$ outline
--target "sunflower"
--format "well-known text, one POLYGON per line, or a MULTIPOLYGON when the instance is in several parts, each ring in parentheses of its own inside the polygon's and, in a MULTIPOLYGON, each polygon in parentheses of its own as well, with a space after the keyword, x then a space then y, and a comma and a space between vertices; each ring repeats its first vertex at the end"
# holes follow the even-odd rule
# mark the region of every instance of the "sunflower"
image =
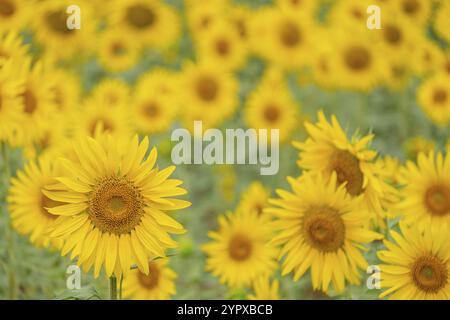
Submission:
POLYGON ((448 42, 450 42, 450 25, 448 17, 450 16, 450 3, 446 2, 446 3, 441 4, 435 18, 434 23, 434 28, 440 36, 446 40, 448 42))
POLYGON ((433 122, 439 125, 444 126, 450 123, 450 75, 443 73, 437 73, 424 81, 417 90, 417 101, 422 109, 433 122))
POLYGON ((186 10, 187 20, 188 26, 190 33, 194 39, 200 39, 204 32, 206 31, 216 23, 222 21, 225 8, 225 0, 211 0, 206 2, 202 2, 200 6, 199 1, 189 1, 186 5, 186 10))
POLYGON ((74 111, 71 117, 72 126, 72 130, 71 134, 76 137, 80 137, 89 136, 94 137, 97 130, 109 133, 116 136, 129 137, 133 134, 132 114, 130 108, 126 105, 117 105, 113 107, 107 103, 106 99, 100 99, 97 97, 90 97, 85 100, 80 108, 74 111))
POLYGON ((56 108, 54 94, 52 90, 52 74, 47 72, 42 63, 38 62, 32 66, 31 59, 27 59, 22 66, 25 80, 24 85, 24 89, 21 94, 23 119, 25 128, 21 143, 23 145, 27 145, 42 138, 42 128, 47 123, 51 123, 56 114, 56 108))
POLYGON ((338 77, 337 81, 342 88, 364 91, 365 92, 370 90, 383 81, 387 77, 388 69, 384 57, 380 54, 379 45, 375 46, 369 37, 364 32, 354 32, 350 38, 346 32, 339 28, 333 35, 334 54, 329 57, 334 58, 329 62, 332 63, 335 76, 338 77))
POLYGON ((284 10, 297 12, 306 13, 310 16, 313 16, 318 8, 319 7, 316 1, 312 0, 276 0, 275 2, 277 6, 278 6, 284 10))
POLYGON ((334 172, 328 180, 321 175, 305 174, 299 179, 287 178, 294 193, 281 190, 276 191, 281 199, 271 199, 270 203, 277 207, 266 209, 276 217, 275 226, 279 232, 272 241, 283 246, 279 258, 285 256, 282 266, 282 276, 294 271, 294 280, 297 281, 310 267, 313 289, 328 292, 331 283, 337 292, 344 292, 346 280, 352 284, 360 284, 360 278, 359 269, 366 269, 368 265, 360 251, 363 243, 369 243, 377 239, 381 239, 382 235, 375 233, 365 227, 369 215, 361 206, 361 198, 355 198, 349 195, 344 185, 339 183, 337 176, 334 172))
POLYGON ((48 71, 51 75, 51 90, 53 93, 54 103, 58 112, 67 114, 79 107, 80 94, 81 90, 81 85, 80 80, 78 76, 72 72, 68 71, 64 69, 53 69, 48 71))
POLYGON ((247 51, 241 39, 237 30, 228 23, 223 22, 221 23, 217 23, 202 34, 197 43, 199 56, 201 60, 210 62, 211 64, 222 67, 226 70, 236 70, 243 66, 246 60, 247 55, 247 51))
MULTIPOLYGON (((351 30, 358 30, 359 32, 367 30, 367 23, 368 15, 367 11, 368 7, 374 4, 374 1, 370 0, 347 0, 345 1, 337 1, 336 4, 331 11, 328 19, 332 25, 337 26, 342 26, 351 30)), ((365 35, 369 35, 367 31, 365 35)), ((383 19, 384 21, 384 14, 383 19)))
POLYGON ((231 72, 226 72, 210 63, 201 62, 197 64, 190 64, 186 65, 181 76, 179 86, 179 100, 182 105, 183 119, 186 127, 191 127, 194 120, 202 120, 204 127, 213 127, 218 125, 233 114, 237 106, 238 83, 231 72))
POLYGON ((441 229, 450 231, 450 158, 447 154, 446 158, 440 153, 429 152, 428 155, 421 153, 418 155, 417 162, 408 161, 404 168, 400 171, 401 177, 400 182, 403 187, 400 191, 401 200, 398 204, 397 208, 398 212, 404 216, 405 223, 410 224, 415 224, 422 231, 428 228, 435 229, 441 229))
POLYGON ((255 181, 248 186, 245 190, 238 205, 238 211, 246 211, 255 212, 259 215, 263 214, 265 209, 268 205, 269 195, 269 191, 263 186, 261 182, 255 181))
POLYGON ((412 300, 450 300, 450 245, 448 231, 443 233, 436 233, 428 229, 421 233, 417 228, 409 227, 400 222, 401 235, 392 229, 390 233, 395 242, 385 241, 386 250, 379 251, 378 256, 385 264, 380 264, 381 274, 381 287, 387 289, 380 295, 380 299, 389 295, 389 299, 412 300))
POLYGON ((6 62, 11 60, 16 64, 20 65, 21 61, 22 61, 26 58, 28 51, 28 45, 22 44, 22 38, 15 32, 5 32, 0 34, 0 68, 6 62))
POLYGON ((247 127, 259 129, 279 129, 279 134, 280 142, 286 141, 290 136, 297 125, 298 107, 294 101, 281 72, 269 71, 255 91, 250 94, 244 109, 244 117, 247 127))
POLYGON ((132 0, 128 1, 118 1, 114 2, 111 19, 113 27, 121 29, 129 37, 133 43, 141 43, 145 46, 163 48, 172 44, 180 34, 180 22, 177 12, 170 6, 161 1, 153 0, 132 0))
POLYGON ((26 26, 30 18, 31 12, 31 6, 22 0, 0 0, 0 30, 19 30, 26 26))
POLYGON ((424 37, 417 40, 411 52, 411 63, 410 61, 411 68, 417 75, 422 76, 426 76, 440 69, 445 62, 445 57, 440 48, 436 43, 424 37))
POLYGON ((23 85, 25 78, 17 74, 12 62, 9 62, 4 64, 2 68, 0 68, 0 142, 6 141, 7 142, 14 145, 18 144, 17 137, 18 131, 23 132, 22 122, 24 117, 21 111, 22 103, 20 95, 23 91, 23 85))
POLYGON ((106 78, 99 82, 94 88, 91 93, 91 98, 102 101, 111 107, 122 106, 129 104, 130 94, 130 87, 126 83, 119 79, 113 78, 106 78))
POLYGON ((409 138, 408 138, 404 144, 404 151, 408 159, 415 160, 416 160, 419 154, 422 153, 428 154, 430 152, 434 151, 436 147, 436 145, 433 140, 428 139, 422 136, 414 136, 409 138))
POLYGON ((248 298, 250 300, 280 300, 279 293, 279 280, 273 280, 271 284, 269 277, 260 277, 253 283, 254 294, 249 295, 248 298))
POLYGON ((140 48, 133 39, 129 38, 127 33, 120 29, 111 28, 104 32, 100 37, 98 52, 98 59, 103 68, 110 72, 120 72, 128 70, 134 67, 139 60, 140 52, 140 48))
POLYGON ((140 78, 136 86, 135 93, 133 96, 132 104, 134 113, 134 119, 137 128, 141 133, 149 134, 159 132, 163 132, 169 129, 178 114, 178 101, 174 92, 174 75, 167 71, 157 70, 149 73, 140 78))
POLYGON ((31 243, 39 247, 60 247, 61 242, 50 238, 48 234, 49 227, 55 220, 57 216, 50 214, 48 210, 60 204, 59 202, 51 200, 43 193, 44 189, 47 184, 55 183, 55 177, 60 173, 57 163, 52 159, 48 157, 40 157, 37 161, 33 160, 27 163, 23 169, 17 172, 17 177, 11 179, 11 186, 7 197, 8 207, 11 217, 11 222, 13 226, 20 234, 29 236, 31 243))
POLYGON ((157 155, 156 148, 147 155, 149 144, 147 137, 140 142, 137 136, 129 140, 126 146, 119 148, 116 139, 109 135, 102 135, 95 139, 87 137, 76 140, 73 147, 77 159, 73 161, 63 158, 61 162, 66 171, 64 176, 55 178, 59 183, 48 186, 44 193, 49 199, 63 203, 52 208, 48 212, 59 216, 52 227, 50 237, 64 240, 62 255, 71 252, 71 259, 78 257, 77 262, 87 273, 94 265, 94 276, 98 276, 103 265, 107 276, 126 276, 133 264, 137 264, 139 270, 145 274, 149 273, 149 257, 164 257, 166 249, 176 247, 177 243, 169 237, 169 233, 184 233, 184 227, 168 215, 165 210, 177 210, 189 206, 190 202, 170 198, 187 193, 181 186, 182 181, 168 178, 176 167, 171 167, 161 170, 154 167, 157 155))
POLYGON ((167 300, 176 293, 175 281, 177 277, 177 274, 167 266, 168 260, 167 258, 160 258, 149 262, 149 273, 145 274, 139 270, 132 270, 128 276, 124 278, 123 285, 123 293, 124 297, 136 300, 167 300))
POLYGON ((206 271, 210 272, 219 278, 221 283, 229 286, 233 288, 246 287, 251 285, 251 283, 261 276, 270 276, 276 268, 276 258, 278 251, 276 247, 269 243, 272 236, 272 226, 266 217, 253 211, 237 211, 233 213, 222 215, 218 218, 219 226, 219 231, 210 231, 208 234, 213 241, 203 245, 202 249, 207 254, 206 271))
POLYGON ((227 16, 227 20, 236 31, 239 37, 244 44, 246 48, 249 41, 249 26, 251 18, 253 13, 251 9, 244 5, 228 5, 227 16))
POLYGON ((292 11, 272 8, 258 10, 250 25, 251 38, 251 49, 262 57, 279 66, 286 68, 299 68, 309 65, 313 50, 313 41, 314 27, 310 17, 292 11))
POLYGON ((399 12, 407 18, 413 23, 420 27, 425 28, 425 26, 429 20, 432 10, 432 1, 426 0, 399 0, 397 1, 391 1, 392 9, 399 12))
POLYGON ((76 0, 49 0, 47 1, 41 1, 36 4, 36 12, 32 15, 36 18, 33 19, 35 35, 38 43, 42 44, 51 54, 55 59, 63 58, 64 59, 69 58, 75 54, 79 55, 88 48, 87 46, 92 43, 91 37, 95 32, 96 20, 93 14, 92 6, 88 1, 76 0), (81 21, 81 25, 79 29, 69 29, 67 26, 68 15, 67 8, 73 5, 77 5, 80 9, 82 16, 81 21))
POLYGON ((383 201, 396 191, 379 177, 381 174, 374 162, 376 156, 376 152, 368 148, 368 144, 372 141, 374 135, 367 135, 360 139, 354 136, 350 142, 335 116, 333 116, 330 124, 323 113, 319 111, 318 115, 319 121, 314 125, 309 122, 305 124, 309 137, 306 141, 302 143, 294 142, 294 146, 300 150, 300 158, 297 163, 300 168, 316 173, 321 173, 326 178, 330 178, 333 173, 337 173, 337 179, 340 184, 344 184, 347 191, 352 197, 362 196, 367 211, 371 212, 373 221, 376 225, 385 226, 384 220, 385 212, 382 205, 383 201))

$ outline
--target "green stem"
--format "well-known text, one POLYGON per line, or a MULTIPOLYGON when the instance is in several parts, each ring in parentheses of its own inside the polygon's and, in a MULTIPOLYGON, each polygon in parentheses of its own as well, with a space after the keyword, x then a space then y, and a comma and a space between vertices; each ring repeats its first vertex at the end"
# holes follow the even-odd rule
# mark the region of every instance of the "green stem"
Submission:
POLYGON ((4 222, 5 234, 7 243, 8 265, 8 298, 12 300, 16 299, 16 287, 15 264, 15 260, 14 249, 15 243, 14 233, 11 227, 11 223, 9 215, 6 208, 6 196, 8 188, 10 176, 11 176, 10 167, 10 163, 8 146, 4 143, 1 143, 0 146, 3 165, 3 175, 4 193, 1 198, 0 204, 0 208, 4 217, 4 222))
POLYGON ((117 279, 114 275, 110 277, 110 300, 117 300, 117 279))
POLYGON ((123 280, 123 276, 122 274, 120 278, 119 291, 119 300, 122 300, 122 296, 123 280))

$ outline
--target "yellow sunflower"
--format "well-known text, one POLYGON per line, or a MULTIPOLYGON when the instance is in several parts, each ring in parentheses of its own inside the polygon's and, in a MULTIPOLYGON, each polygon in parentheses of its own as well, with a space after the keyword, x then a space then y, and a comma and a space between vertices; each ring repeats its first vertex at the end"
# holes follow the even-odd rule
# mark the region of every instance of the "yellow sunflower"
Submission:
POLYGON ((113 78, 106 78, 99 82, 94 88, 91 93, 91 97, 95 99, 100 100, 107 104, 111 107, 122 106, 129 104, 130 94, 130 87, 126 83, 119 79, 113 78))
POLYGON ((98 58, 100 63, 103 68, 110 72, 120 72, 129 70, 135 66, 139 59, 141 49, 137 43, 133 39, 129 37, 127 33, 121 29, 115 28, 107 30, 103 33, 100 36, 98 51, 98 58))
POLYGON ((254 293, 248 296, 248 300, 280 300, 279 293, 279 280, 274 280, 270 283, 270 278, 266 277, 261 277, 254 281, 253 285, 254 293))
POLYGON ((325 178, 329 179, 333 173, 336 173, 339 184, 344 184, 347 191, 352 197, 357 197, 362 196, 366 208, 371 214, 374 223, 385 228, 385 211, 382 205, 383 201, 396 191, 384 181, 380 176, 379 168, 373 163, 377 153, 367 147, 372 140, 374 135, 367 135, 359 140, 355 135, 350 142, 335 116, 333 116, 330 124, 323 113, 319 111, 318 116, 319 120, 317 124, 305 123, 306 129, 309 134, 309 138, 303 143, 294 142, 294 146, 300 150, 300 158, 297 163, 300 168, 316 173, 322 173, 325 178))
POLYGON ((269 243, 272 236, 272 226, 266 217, 251 211, 237 211, 233 213, 222 215, 218 218, 219 226, 219 230, 207 232, 212 241, 202 246, 203 251, 207 254, 206 266, 206 270, 219 278, 220 282, 233 288, 246 287, 251 285, 251 283, 261 276, 270 276, 276 268, 276 258, 278 250, 275 246, 269 243))
POLYGON ((412 69, 417 75, 422 76, 426 76, 433 72, 440 69, 445 62, 445 57, 439 46, 433 41, 427 38, 423 37, 417 40, 411 52, 410 64, 412 69))
POLYGON ((0 30, 20 30, 26 26, 30 19, 31 15, 31 5, 22 0, 0 0, 0 30))
POLYGON ((450 75, 443 73, 437 73, 425 80, 423 82, 417 90, 417 101, 422 109, 433 122, 439 125, 444 126, 450 123, 450 75))
POLYGON ((297 124, 298 111, 299 107, 294 101, 281 72, 269 71, 255 91, 251 93, 244 108, 244 118, 248 127, 258 129, 279 129, 279 134, 280 142, 286 141, 291 135, 297 124))
POLYGON ((397 1, 391 1, 390 4, 393 10, 397 11, 403 15, 407 18, 413 23, 420 27, 424 28, 426 24, 431 16, 432 10, 432 1, 426 0, 399 0, 397 1))
POLYGON ((14 63, 20 65, 21 61, 23 61, 27 55, 28 51, 28 45, 23 44, 21 36, 14 32, 5 32, 0 34, 0 68, 5 63, 12 60, 14 63))
POLYGON ((422 232, 413 227, 409 228, 404 224, 400 222, 400 234, 392 229, 390 233, 394 241, 385 241, 386 250, 378 251, 378 257, 385 263, 380 265, 381 273, 381 287, 387 289, 380 295, 380 299, 389 295, 389 299, 398 300, 450 300, 450 244, 448 231, 443 233, 439 233, 433 232, 429 229, 422 232))
POLYGON ((133 106, 133 114, 137 129, 144 134, 163 132, 169 129, 177 116, 179 111, 178 102, 174 93, 174 76, 167 71, 157 70, 147 74, 140 78, 136 86, 131 105, 133 106))
POLYGON ((246 211, 255 212, 259 215, 263 214, 265 209, 268 205, 269 196, 270 194, 268 190, 263 186, 261 182, 255 181, 248 186, 245 190, 238 205, 238 211, 246 211))
POLYGON ((188 27, 191 34, 194 39, 200 39, 204 32, 206 31, 216 23, 222 21, 225 8, 226 8, 224 0, 212 0, 200 3, 201 2, 195 1, 188 1, 186 5, 186 11, 188 27))
POLYGON ((240 69, 246 61, 247 55, 246 48, 240 37, 237 29, 232 27, 229 23, 221 22, 223 23, 217 23, 206 31, 202 35, 197 42, 199 58, 203 61, 207 61, 214 65, 218 68, 218 67, 230 70, 240 69))
POLYGON ((51 239, 48 234, 49 227, 57 217, 47 211, 61 203, 49 199, 43 192, 46 185, 56 182, 55 178, 60 172, 57 164, 52 158, 46 157, 41 157, 36 161, 32 160, 25 165, 24 169, 17 171, 17 177, 11 179, 11 186, 7 197, 8 207, 11 217, 11 222, 13 226, 20 234, 29 236, 31 243, 39 247, 60 247, 61 241, 51 239))
POLYGON ((55 59, 62 58, 69 58, 75 54, 80 55, 80 53, 89 48, 88 46, 92 44, 92 35, 95 34, 96 21, 90 2, 81 0, 50 0, 37 2, 33 20, 35 35, 38 43, 42 44, 46 49, 55 59), (80 8, 81 20, 80 28, 69 29, 67 25, 69 15, 66 9, 75 4, 80 8))
POLYGON ((414 136, 407 139, 404 145, 404 151, 408 159, 415 160, 416 160, 419 154, 422 153, 427 154, 435 150, 436 146, 434 141, 421 136, 414 136))
POLYGON ((155 0, 131 0, 129 1, 116 1, 112 10, 112 16, 111 20, 114 27, 121 29, 134 43, 141 43, 146 46, 161 48, 166 47, 172 44, 180 34, 180 23, 178 13, 170 6, 161 1, 155 0))
POLYGON ((369 243, 377 239, 382 239, 381 235, 370 230, 365 227, 369 215, 361 205, 361 198, 354 198, 349 195, 344 185, 339 183, 337 176, 334 172, 328 180, 321 175, 305 174, 299 179, 287 178, 294 193, 283 190, 277 190, 280 199, 271 199, 270 203, 277 207, 266 209, 276 216, 275 226, 279 232, 274 238, 273 242, 283 246, 279 258, 285 257, 282 266, 282 275, 293 272, 295 281, 301 278, 307 270, 311 268, 312 289, 328 292, 331 283, 336 292, 343 292, 347 281, 352 284, 360 284, 360 278, 359 269, 365 270, 368 265, 361 252, 364 243, 369 243))
POLYGON ((175 282, 177 275, 174 271, 167 266, 168 260, 167 258, 161 258, 149 262, 149 273, 145 274, 139 270, 132 270, 128 276, 124 278, 123 285, 123 294, 125 298, 129 298, 135 300, 167 300, 176 293, 176 289, 175 282))
POLYGON ((171 167, 161 170, 154 167, 158 153, 155 148, 147 155, 149 144, 147 137, 140 142, 137 136, 129 140, 125 147, 119 148, 116 140, 110 135, 103 135, 96 139, 87 137, 77 140, 72 147, 77 156, 76 160, 61 159, 62 166, 66 169, 65 176, 57 177, 58 184, 49 185, 44 193, 49 199, 63 203, 52 208, 48 212, 59 216, 52 227, 51 237, 63 240, 62 255, 71 252, 71 259, 77 257, 77 263, 87 272, 94 266, 94 274, 97 278, 103 265, 109 278, 113 274, 117 277, 128 275, 131 265, 136 264, 141 272, 149 274, 149 257, 165 257, 165 249, 176 247, 177 243, 170 237, 168 233, 184 233, 184 227, 168 215, 166 211, 181 209, 191 205, 186 201, 170 198, 187 193, 181 186, 182 181, 168 178, 176 167, 171 167))
POLYGON ((314 42, 312 37, 314 33, 314 27, 310 17, 305 14, 301 14, 287 10, 271 8, 266 8, 258 11, 251 22, 250 29, 251 49, 264 58, 277 65, 286 68, 298 68, 306 66, 310 63, 311 57, 314 50, 313 46, 314 42))
POLYGON ((179 99, 183 114, 183 119, 186 127, 190 128, 193 124, 193 120, 202 120, 204 128, 217 126, 232 115, 237 107, 237 102, 238 84, 232 73, 218 68, 210 63, 203 62, 196 64, 190 64, 186 65, 181 76, 179 86, 179 99))
POLYGON ((440 153, 431 152, 427 154, 421 153, 418 155, 417 162, 408 161, 405 166, 400 172, 400 182, 403 187, 400 191, 401 200, 398 204, 397 211, 404 216, 405 223, 410 224, 415 224, 422 231, 426 229, 441 229, 450 231, 450 156, 444 156, 440 153))
POLYGON ((20 95, 23 91, 24 77, 18 75, 12 61, 4 64, 2 68, 0 68, 0 142, 5 141, 13 145, 17 145, 19 143, 17 135, 18 133, 22 137, 23 125, 23 114, 21 111, 22 107, 22 103, 20 95))

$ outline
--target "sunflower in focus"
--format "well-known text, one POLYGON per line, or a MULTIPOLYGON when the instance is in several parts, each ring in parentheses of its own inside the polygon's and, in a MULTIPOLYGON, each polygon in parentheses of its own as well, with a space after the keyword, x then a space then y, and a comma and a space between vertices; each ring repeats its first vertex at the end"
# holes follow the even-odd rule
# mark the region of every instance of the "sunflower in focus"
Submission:
POLYGON ((11 222, 13 226, 20 234, 29 236, 31 243, 39 247, 48 247, 59 248, 61 245, 61 241, 51 239, 48 234, 49 227, 58 217, 48 212, 49 209, 62 204, 45 196, 45 186, 56 182, 55 177, 61 172, 58 168, 58 164, 49 157, 41 157, 37 160, 28 162, 23 169, 17 172, 17 177, 11 179, 11 187, 7 199, 8 207, 11 217, 11 222))
POLYGON ((254 294, 249 295, 248 298, 250 300, 280 300, 279 293, 279 281, 277 280, 270 281, 270 278, 266 277, 260 277, 253 283, 254 294))
POLYGON ((385 227, 385 210, 383 209, 382 202, 396 191, 379 177, 381 174, 374 163, 376 152, 368 148, 369 143, 373 140, 373 135, 368 135, 362 138, 357 138, 355 135, 350 142, 335 116, 332 117, 331 123, 328 122, 322 111, 318 113, 319 120, 317 124, 305 123, 306 129, 309 134, 309 138, 304 143, 294 142, 294 146, 300 150, 300 158, 297 163, 300 168, 310 171, 316 174, 323 174, 325 179, 329 179, 335 172, 339 184, 343 184, 350 196, 355 198, 362 196, 367 211, 371 213, 373 222, 381 227, 385 227))
POLYGON ((246 188, 238 205, 238 211, 251 212, 255 212, 259 215, 264 214, 264 210, 268 205, 269 196, 270 194, 268 190, 263 186, 261 182, 255 181, 246 188))
POLYGON ((237 211, 233 213, 222 215, 218 218, 219 226, 219 231, 209 231, 208 236, 213 240, 202 247, 203 251, 207 254, 206 266, 206 270, 219 278, 220 282, 233 288, 248 287, 254 281, 261 276, 270 276, 276 268, 276 258, 278 251, 276 247, 269 243, 272 236, 272 227, 268 219, 264 215, 259 215, 254 211, 237 211))
POLYGON ((339 183, 337 176, 334 172, 328 180, 321 175, 307 174, 298 179, 287 178, 294 193, 281 190, 277 190, 280 199, 271 199, 270 203, 276 207, 267 209, 276 217, 275 224, 276 228, 279 232, 273 240, 275 244, 282 245, 280 257, 285 256, 282 266, 282 276, 293 271, 295 281, 301 278, 307 270, 311 269, 312 286, 314 290, 320 290, 327 293, 331 283, 336 292, 344 292, 346 280, 352 284, 360 284, 360 278, 359 269, 366 270, 368 265, 361 252, 364 244, 383 238, 380 234, 374 232, 365 227, 369 214, 362 208, 360 198, 354 198, 349 195, 344 185, 339 183))
POLYGON ((450 123, 450 75, 443 73, 437 73, 425 80, 420 86, 417 91, 417 101, 422 109, 433 122, 439 125, 444 126, 450 123))
POLYGON ((153 0, 131 0, 129 1, 115 1, 112 11, 112 26, 120 29, 135 43, 141 43, 145 46, 149 46, 159 48, 164 48, 170 45, 176 40, 180 33, 180 22, 177 12, 170 6, 161 1, 153 0))
POLYGON ((104 69, 110 72, 119 72, 126 71, 133 68, 137 63, 139 59, 141 49, 132 38, 128 37, 127 33, 121 29, 109 29, 103 33, 100 38, 98 50, 98 58, 100 63, 104 69))
POLYGON ((435 232, 429 229, 424 232, 420 232, 417 228, 409 227, 400 222, 400 234, 392 229, 390 233, 394 241, 384 241, 387 250, 378 251, 378 257, 385 263, 380 265, 381 273, 381 287, 385 289, 380 295, 380 299, 389 295, 389 299, 398 300, 450 300, 450 243, 448 240, 448 231, 443 233, 435 232))
POLYGON ((191 128, 193 120, 202 120, 205 127, 213 127, 221 123, 233 114, 237 106, 237 96, 238 84, 232 73, 217 68, 210 63, 203 62, 198 64, 190 64, 186 65, 181 76, 180 81, 179 99, 182 109, 185 126, 191 128))
POLYGON ((251 93, 247 101, 244 111, 244 118, 248 127, 258 129, 279 129, 279 136, 280 142, 286 141, 291 135, 297 124, 298 110, 299 108, 293 100, 282 73, 274 70, 270 70, 255 91, 251 93))
POLYGON ((136 300, 167 300, 176 293, 175 281, 177 277, 177 274, 167 266, 168 260, 167 258, 160 258, 149 262, 149 273, 145 274, 139 270, 132 270, 128 276, 124 278, 123 287, 123 293, 124 297, 136 300))
POLYGON ((419 154, 416 162, 408 161, 405 166, 400 172, 401 176, 400 182, 403 187, 400 191, 401 200, 397 206, 397 212, 403 215, 405 223, 417 225, 418 229, 422 231, 430 228, 447 230, 447 235, 450 229, 450 156, 444 156, 440 153, 429 152, 427 155, 423 153, 419 154))
POLYGON ((61 162, 66 174, 56 178, 58 183, 47 186, 46 197, 62 204, 49 209, 50 213, 59 216, 53 225, 50 237, 63 240, 62 255, 71 252, 71 259, 78 257, 77 262, 87 273, 93 266, 95 276, 98 276, 103 265, 107 276, 126 276, 133 264, 137 264, 139 270, 145 274, 149 274, 149 257, 164 257, 167 248, 174 248, 177 244, 168 234, 185 232, 183 226, 169 216, 167 212, 188 207, 190 202, 170 198, 187 193, 181 186, 182 181, 168 178, 176 167, 171 167, 161 170, 154 167, 158 153, 155 148, 147 155, 149 143, 146 137, 140 143, 137 136, 129 140, 125 148, 117 148, 117 141, 111 135, 102 135, 96 139, 87 137, 77 140, 73 147, 77 156, 75 161, 62 158, 61 162))

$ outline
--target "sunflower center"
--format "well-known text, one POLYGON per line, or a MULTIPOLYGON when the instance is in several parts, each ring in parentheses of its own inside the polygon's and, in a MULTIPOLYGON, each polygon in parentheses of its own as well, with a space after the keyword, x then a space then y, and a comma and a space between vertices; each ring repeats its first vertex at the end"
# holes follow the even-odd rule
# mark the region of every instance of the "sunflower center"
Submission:
POLYGON ((267 121, 271 123, 274 123, 279 119, 280 115, 279 109, 275 106, 273 105, 269 105, 265 108, 264 112, 264 116, 267 121))
POLYGON ((344 56, 345 62, 349 68, 350 68, 355 71, 360 71, 365 69, 369 66, 371 61, 371 57, 369 52, 366 48, 362 47, 355 46, 350 48, 346 51, 344 56))
POLYGON ((437 184, 432 186, 426 191, 425 196, 425 203, 427 208, 433 215, 442 216, 446 215, 450 213, 450 187, 446 185, 437 184))
POLYGON ((127 52, 126 48, 122 43, 118 42, 114 42, 111 46, 111 51, 113 55, 118 56, 122 56, 126 54, 127 52))
POLYGON ((136 4, 129 7, 126 14, 126 19, 130 25, 137 29, 142 29, 147 28, 153 25, 157 19, 156 15, 152 9, 147 6, 143 5, 136 4))
POLYGON ((59 11, 49 12, 46 16, 46 20, 47 24, 53 31, 62 35, 71 35, 73 30, 70 30, 67 26, 67 15, 64 11, 60 10, 59 11))
POLYGON ((208 102, 214 100, 218 94, 219 86, 216 80, 211 77, 207 76, 204 76, 197 80, 197 93, 199 97, 203 100, 208 102))
POLYGON ((419 9, 420 5, 418 1, 416 0, 404 0, 402 5, 403 7, 404 12, 408 14, 412 14, 416 13, 419 9))
POLYGON ((438 89, 434 91, 433 97, 433 101, 438 104, 443 104, 447 102, 448 96, 447 91, 444 89, 438 89))
POLYGON ((291 22, 286 22, 281 26, 280 33, 280 39, 283 44, 288 47, 293 47, 299 44, 301 41, 302 36, 298 26, 291 22))
POLYGON ((358 19, 364 18, 362 17, 364 16, 362 11, 358 8, 354 8, 351 12, 354 17, 358 19))
POLYGON ((0 16, 7 17, 8 17, 14 14, 16 9, 14 5, 11 1, 7 0, 0 0, 0 16))
POLYGON ((252 244, 250 239, 244 235, 240 234, 238 234, 233 237, 229 243, 228 250, 230 256, 233 260, 238 261, 242 261, 247 260, 250 256, 252 252, 252 244))
POLYGON ((216 49, 218 53, 222 56, 225 56, 229 54, 230 50, 230 46, 229 42, 225 39, 219 39, 216 44, 216 49))
POLYGON ((36 110, 37 108, 37 100, 34 93, 30 90, 28 89, 24 91, 22 95, 24 103, 24 111, 28 114, 32 115, 36 110))
POLYGON ((437 257, 433 255, 424 255, 416 260, 413 264, 411 270, 413 280, 416 286, 423 291, 436 293, 440 290, 445 287, 448 282, 448 271, 446 265, 442 260, 437 257))
POLYGON ((59 216, 51 214, 50 214, 47 209, 62 205, 63 203, 56 201, 53 200, 49 198, 43 194, 41 194, 40 203, 41 213, 45 216, 51 219, 55 219, 59 216))
POLYGON ((360 168, 358 159, 348 151, 340 150, 335 150, 331 157, 331 171, 336 171, 337 179, 339 184, 346 183, 346 188, 348 193, 353 196, 360 195, 363 191, 363 174, 360 168))
POLYGON ((144 211, 144 204, 142 195, 136 187, 129 181, 122 178, 113 177, 106 178, 99 182, 90 196, 90 200, 88 212, 90 219, 95 226, 103 232, 108 233, 112 233, 117 235, 129 233, 140 221, 144 211))
POLYGON ((156 104, 152 102, 146 104, 143 111, 144 111, 144 114, 149 118, 154 118, 158 116, 160 112, 159 106, 156 104))
POLYGON ((303 221, 303 233, 306 241, 313 247, 322 252, 335 252, 343 246, 345 238, 345 225, 339 213, 336 209, 325 206, 323 207, 314 207, 309 209, 305 214, 303 221))
POLYGON ((156 287, 157 287, 159 281, 160 275, 160 271, 156 264, 154 263, 149 263, 149 274, 147 275, 141 272, 138 273, 138 279, 141 285, 147 289, 150 290, 156 287))
POLYGON ((400 43, 402 41, 402 37, 403 37, 400 29, 396 26, 392 25, 389 25, 384 28, 384 35, 386 40, 390 43, 395 45, 400 43))

